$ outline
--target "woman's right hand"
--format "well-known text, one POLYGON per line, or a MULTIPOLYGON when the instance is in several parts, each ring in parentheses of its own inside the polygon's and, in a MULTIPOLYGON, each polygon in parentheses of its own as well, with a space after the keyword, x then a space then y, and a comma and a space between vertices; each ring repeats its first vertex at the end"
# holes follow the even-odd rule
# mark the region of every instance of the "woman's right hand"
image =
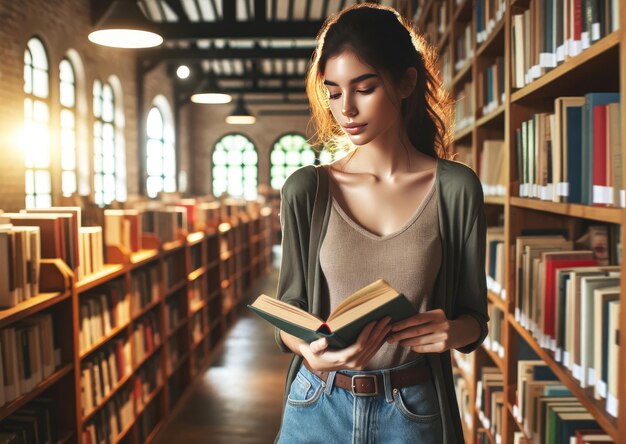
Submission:
POLYGON ((354 344, 342 349, 328 349, 328 344, 326 339, 322 338, 309 344, 304 342, 299 345, 299 351, 313 369, 325 371, 354 370, 362 370, 377 352, 384 343, 387 335, 390 331, 390 318, 386 317, 378 321, 374 321, 366 325, 362 331, 354 344))

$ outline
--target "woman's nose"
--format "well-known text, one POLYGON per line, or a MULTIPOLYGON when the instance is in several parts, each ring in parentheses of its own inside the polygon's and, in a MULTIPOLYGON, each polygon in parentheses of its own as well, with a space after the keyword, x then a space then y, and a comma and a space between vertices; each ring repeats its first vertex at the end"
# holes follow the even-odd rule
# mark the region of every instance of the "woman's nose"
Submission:
POLYGON ((343 115, 348 117, 356 115, 357 113, 356 107, 354 106, 353 102, 347 95, 343 102, 342 111, 343 115))

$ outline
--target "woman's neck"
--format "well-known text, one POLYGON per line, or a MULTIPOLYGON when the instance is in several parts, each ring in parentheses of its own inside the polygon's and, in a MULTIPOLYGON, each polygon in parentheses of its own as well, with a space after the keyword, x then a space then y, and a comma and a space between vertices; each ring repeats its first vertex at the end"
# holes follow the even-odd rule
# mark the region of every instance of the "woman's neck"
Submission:
POLYGON ((392 180, 396 177, 401 174, 417 172, 425 169, 423 165, 424 161, 427 156, 417 151, 408 138, 405 133, 402 138, 398 134, 398 132, 388 131, 367 144, 357 147, 353 155, 351 154, 345 165, 349 171, 369 173, 382 180, 392 180))

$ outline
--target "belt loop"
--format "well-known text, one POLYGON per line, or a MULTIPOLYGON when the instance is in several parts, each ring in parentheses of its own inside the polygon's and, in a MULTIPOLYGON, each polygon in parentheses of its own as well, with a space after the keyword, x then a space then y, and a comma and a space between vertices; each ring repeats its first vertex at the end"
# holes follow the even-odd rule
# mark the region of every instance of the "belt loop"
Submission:
POLYGON ((327 396, 331 393, 334 382, 336 371, 331 371, 328 373, 328 377, 326 381, 326 386, 324 391, 327 396))
POLYGON ((386 369, 382 371, 383 383, 386 402, 389 403, 393 402, 392 387, 391 388, 390 374, 389 370, 386 369))

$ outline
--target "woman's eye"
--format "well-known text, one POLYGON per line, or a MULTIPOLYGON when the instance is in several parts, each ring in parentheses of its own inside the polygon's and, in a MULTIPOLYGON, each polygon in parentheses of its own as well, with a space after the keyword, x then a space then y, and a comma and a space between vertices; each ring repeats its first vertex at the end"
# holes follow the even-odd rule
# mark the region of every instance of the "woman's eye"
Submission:
MULTIPOLYGON (((374 87, 363 90, 359 90, 355 91, 364 94, 369 94, 373 92, 375 88, 374 87)), ((338 94, 331 94, 329 95, 329 99, 333 100, 338 98, 340 95, 340 93, 336 93, 338 94)))
POLYGON ((373 92, 375 88, 368 88, 370 89, 360 90, 358 90, 356 91, 364 94, 369 94, 373 92))

